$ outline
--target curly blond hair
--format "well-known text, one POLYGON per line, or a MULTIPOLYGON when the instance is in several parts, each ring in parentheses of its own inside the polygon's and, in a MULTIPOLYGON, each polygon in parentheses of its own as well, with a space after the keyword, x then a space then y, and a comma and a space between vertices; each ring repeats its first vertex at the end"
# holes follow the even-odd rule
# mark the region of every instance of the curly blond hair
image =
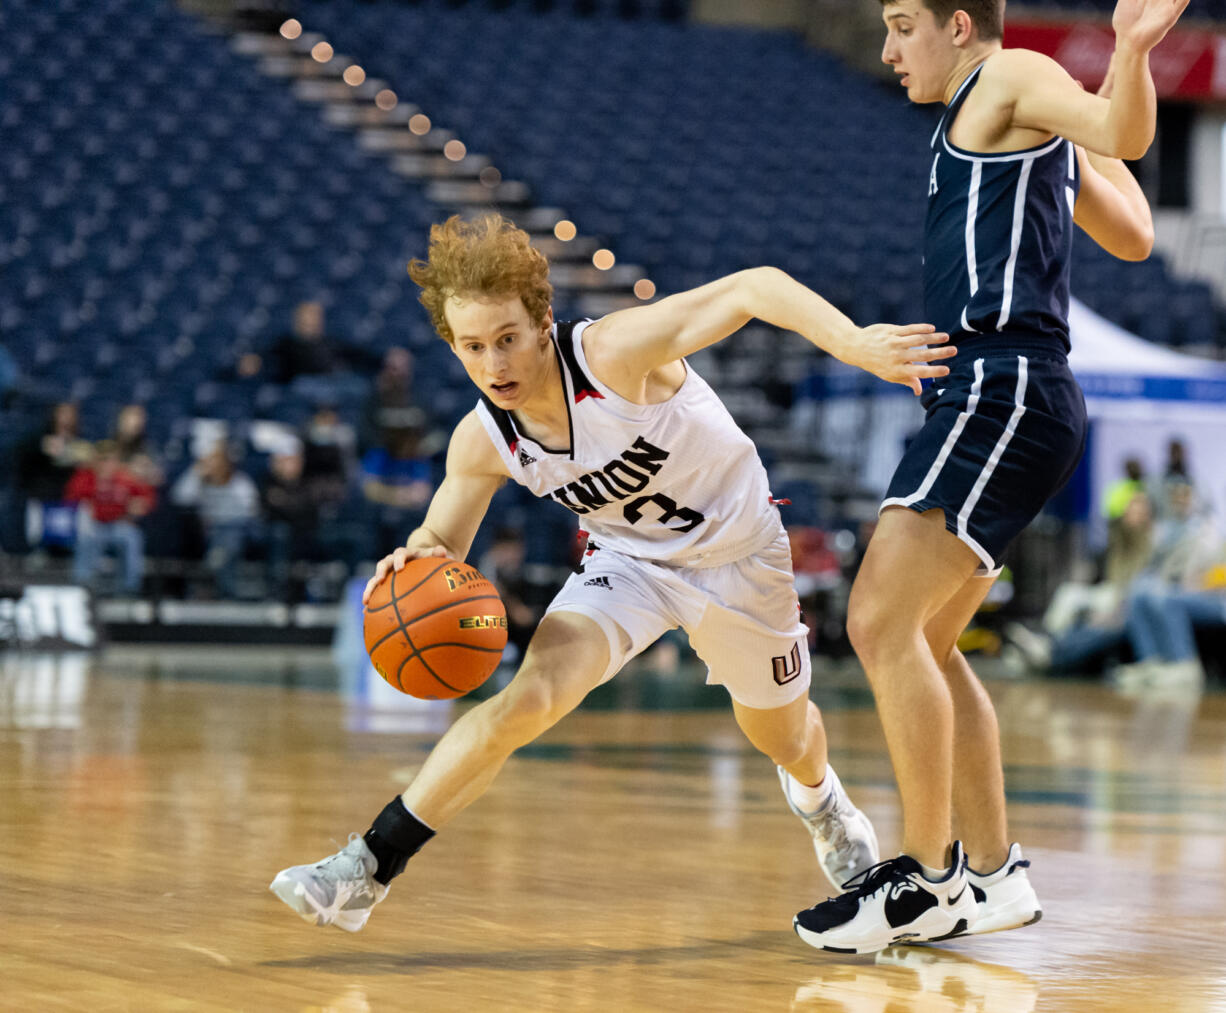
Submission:
POLYGON ((465 221, 458 214, 431 228, 427 260, 413 259, 408 266, 409 277, 422 289, 419 299, 430 315, 434 328, 443 340, 452 343, 455 339, 443 311, 448 298, 520 297, 534 326, 542 324, 550 307, 553 290, 548 278, 549 266, 544 255, 530 245, 528 234, 497 213, 487 213, 472 221, 465 221))

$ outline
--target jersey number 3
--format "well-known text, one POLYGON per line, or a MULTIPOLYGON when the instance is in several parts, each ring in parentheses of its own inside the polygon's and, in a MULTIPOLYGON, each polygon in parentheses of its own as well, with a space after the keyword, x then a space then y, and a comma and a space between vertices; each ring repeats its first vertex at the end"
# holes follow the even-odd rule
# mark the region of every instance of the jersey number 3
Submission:
POLYGON ((644 507, 650 503, 655 503, 661 512, 658 522, 667 525, 669 521, 676 519, 683 522, 682 526, 674 527, 669 529, 682 533, 691 531, 704 521, 705 517, 702 513, 686 507, 680 507, 668 496, 658 493, 639 497, 624 505, 623 512, 626 519, 631 525, 637 524, 642 517, 644 507))

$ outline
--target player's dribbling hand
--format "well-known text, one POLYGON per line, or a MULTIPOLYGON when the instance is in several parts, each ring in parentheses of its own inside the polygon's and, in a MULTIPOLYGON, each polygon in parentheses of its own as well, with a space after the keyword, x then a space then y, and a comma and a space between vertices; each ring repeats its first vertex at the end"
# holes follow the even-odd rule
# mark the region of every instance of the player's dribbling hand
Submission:
POLYGON ((417 547, 401 546, 378 562, 374 574, 365 587, 362 599, 364 605, 367 603, 374 589, 392 572, 401 570, 410 559, 437 557, 445 559, 448 555, 446 548, 439 546, 425 548, 417 547))
POLYGON ((947 344, 950 335, 936 332, 932 324, 891 325, 875 324, 859 330, 853 357, 846 360, 885 380, 909 387, 917 396, 922 393, 921 380, 949 375, 949 368, 938 361, 957 355, 957 348, 947 344))

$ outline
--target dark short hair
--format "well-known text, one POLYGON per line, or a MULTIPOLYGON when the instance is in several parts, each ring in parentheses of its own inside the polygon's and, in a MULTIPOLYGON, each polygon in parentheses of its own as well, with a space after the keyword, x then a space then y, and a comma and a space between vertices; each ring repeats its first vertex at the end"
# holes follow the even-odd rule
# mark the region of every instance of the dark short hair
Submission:
MULTIPOLYGON (((977 30, 979 38, 984 41, 994 41, 1003 38, 1003 27, 1005 0, 921 0, 922 5, 931 11, 939 25, 945 25, 957 10, 963 10, 970 16, 977 30)), ((899 0, 881 0, 883 6, 889 6, 899 0)))

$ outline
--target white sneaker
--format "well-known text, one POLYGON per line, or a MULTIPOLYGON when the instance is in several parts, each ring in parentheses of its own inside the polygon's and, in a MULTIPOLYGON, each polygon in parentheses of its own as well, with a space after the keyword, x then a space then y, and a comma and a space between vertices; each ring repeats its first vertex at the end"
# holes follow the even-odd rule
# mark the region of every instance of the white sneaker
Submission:
POLYGON ((357 834, 351 834, 348 845, 340 851, 312 865, 293 866, 279 872, 270 885, 270 890, 305 920, 319 926, 331 925, 349 932, 357 932, 365 925, 374 906, 386 896, 389 888, 372 878, 379 864, 363 838, 357 834))
POLYGON ((1133 693, 1149 694, 1154 691, 1168 691, 1174 694, 1199 694, 1205 685, 1206 673, 1199 659, 1194 658, 1181 661, 1146 660, 1118 666, 1112 674, 1112 681, 1117 688, 1126 694, 1133 693))
POLYGON ((847 882, 878 862, 879 856, 877 839, 871 823, 865 815, 852 804, 832 766, 828 764, 826 776, 830 784, 829 798, 817 811, 807 813, 793 800, 792 789, 800 784, 782 767, 777 767, 780 783, 789 807, 802 820, 812 837, 815 852, 822 870, 836 890, 843 891, 847 882))
POLYGON ((1012 843, 1006 861, 994 872, 978 873, 968 867, 967 876, 978 910, 976 921, 963 935, 984 934, 1026 926, 1041 920, 1042 909, 1026 871, 1031 862, 1023 857, 1020 845, 1012 843))
POLYGON ((897 942, 934 942, 965 933, 974 925, 978 912, 965 869, 965 859, 961 842, 954 842, 951 867, 940 881, 927 881, 917 860, 905 854, 877 864, 846 884, 850 891, 796 914, 792 926, 803 941, 819 949, 844 953, 867 953, 881 950, 897 942))

